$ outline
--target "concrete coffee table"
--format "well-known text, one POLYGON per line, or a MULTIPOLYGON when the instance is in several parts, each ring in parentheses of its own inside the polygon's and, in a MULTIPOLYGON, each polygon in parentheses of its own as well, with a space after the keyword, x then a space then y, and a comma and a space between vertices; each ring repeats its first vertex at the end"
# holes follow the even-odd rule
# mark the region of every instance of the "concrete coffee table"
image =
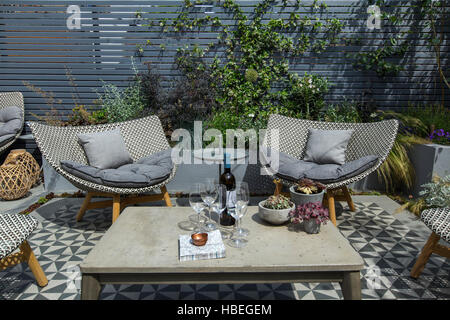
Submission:
POLYGON ((186 220, 193 212, 190 207, 129 207, 123 211, 121 215, 92 250, 81 265, 82 278, 81 299, 97 299, 103 284, 164 284, 235 283, 340 282, 345 299, 361 299, 360 271, 363 267, 363 260, 332 223, 322 226, 320 234, 310 235, 302 231, 290 231, 287 226, 273 226, 262 222, 257 215, 258 207, 249 207, 247 213, 243 219, 243 225, 250 230, 248 245, 240 250, 226 245, 226 258, 180 262, 178 255, 178 235, 188 232, 179 229, 177 225, 180 221, 186 220))

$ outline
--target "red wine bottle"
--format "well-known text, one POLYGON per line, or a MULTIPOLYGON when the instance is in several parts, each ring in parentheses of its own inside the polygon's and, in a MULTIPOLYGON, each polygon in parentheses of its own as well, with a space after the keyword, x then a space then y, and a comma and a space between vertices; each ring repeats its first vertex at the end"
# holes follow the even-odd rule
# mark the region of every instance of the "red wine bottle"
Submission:
POLYGON ((235 204, 236 192, 235 187, 236 189, 236 183, 235 178, 231 172, 230 155, 229 153, 224 153, 224 171, 220 177, 220 184, 225 185, 226 189, 226 208, 222 213, 220 217, 220 224, 224 226, 231 226, 235 224, 235 219, 230 215, 230 211, 234 210, 235 204))

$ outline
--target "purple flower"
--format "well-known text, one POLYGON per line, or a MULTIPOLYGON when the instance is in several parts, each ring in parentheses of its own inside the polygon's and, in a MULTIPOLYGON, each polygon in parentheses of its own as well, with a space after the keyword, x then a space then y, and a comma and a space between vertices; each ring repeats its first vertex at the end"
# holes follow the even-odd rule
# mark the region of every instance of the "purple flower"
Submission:
POLYGON ((429 136, 429 139, 432 140, 433 140, 435 136, 433 135, 437 132, 436 131, 435 129, 429 136))
POLYGON ((441 137, 445 135, 445 133, 444 129, 440 129, 437 131, 437 135, 440 137, 441 137))

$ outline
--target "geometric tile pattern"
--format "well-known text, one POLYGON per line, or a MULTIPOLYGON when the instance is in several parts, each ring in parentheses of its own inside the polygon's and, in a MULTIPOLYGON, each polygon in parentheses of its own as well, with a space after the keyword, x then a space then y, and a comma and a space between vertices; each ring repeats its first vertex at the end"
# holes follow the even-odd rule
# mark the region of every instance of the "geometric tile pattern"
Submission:
MULTIPOLYGON (((365 266, 361 273, 363 299, 450 299, 450 262, 444 258, 433 254, 420 277, 416 280, 409 277, 409 273, 427 238, 410 229, 374 203, 355 203, 357 212, 344 211, 338 218, 338 228, 364 260, 365 266)), ((101 209, 88 211, 82 222, 76 223, 75 218, 80 202, 66 203, 60 200, 61 204, 44 217, 40 225, 30 237, 29 241, 49 281, 47 287, 41 288, 37 286, 29 268, 22 264, 0 272, 0 299, 80 299, 80 274, 78 266, 110 226, 111 216, 111 209, 101 209)), ((288 299, 342 299, 342 294, 338 283, 319 283, 243 284, 218 285, 214 284, 184 285, 108 285, 103 287, 100 298, 108 300, 115 299, 255 299, 259 300, 288 299)))

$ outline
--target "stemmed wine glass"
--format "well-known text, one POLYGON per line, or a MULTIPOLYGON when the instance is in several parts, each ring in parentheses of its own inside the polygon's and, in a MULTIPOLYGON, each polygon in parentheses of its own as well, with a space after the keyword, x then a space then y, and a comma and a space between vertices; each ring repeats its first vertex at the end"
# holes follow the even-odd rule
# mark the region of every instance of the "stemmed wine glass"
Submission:
MULTIPOLYGON (((217 200, 213 203, 211 208, 213 212, 215 212, 218 216, 220 220, 221 215, 223 212, 227 207, 227 190, 225 185, 221 184, 217 184, 215 185, 217 192, 217 200)), ((222 239, 226 239, 232 234, 228 231, 222 228, 220 228, 222 239)))
POLYGON ((204 208, 205 208, 203 200, 202 201, 201 191, 205 188, 203 184, 197 183, 192 186, 192 187, 189 194, 189 201, 190 205, 194 210, 197 214, 198 219, 197 220, 197 227, 193 230, 196 232, 203 232, 203 230, 200 219, 200 215, 204 208))
POLYGON ((217 224, 212 221, 211 214, 211 208, 212 206, 215 202, 218 196, 218 194, 216 186, 214 182, 214 180, 207 180, 205 184, 202 187, 201 191, 200 191, 202 199, 208 208, 209 218, 204 227, 206 231, 212 231, 217 229, 217 224))
POLYGON ((245 213, 246 213, 249 201, 249 190, 247 182, 242 182, 237 184, 236 189, 236 197, 235 210, 232 210, 231 213, 233 217, 236 221, 236 228, 231 238, 228 243, 232 247, 240 248, 245 247, 248 241, 244 237, 248 235, 249 231, 241 227, 241 220, 245 213))

